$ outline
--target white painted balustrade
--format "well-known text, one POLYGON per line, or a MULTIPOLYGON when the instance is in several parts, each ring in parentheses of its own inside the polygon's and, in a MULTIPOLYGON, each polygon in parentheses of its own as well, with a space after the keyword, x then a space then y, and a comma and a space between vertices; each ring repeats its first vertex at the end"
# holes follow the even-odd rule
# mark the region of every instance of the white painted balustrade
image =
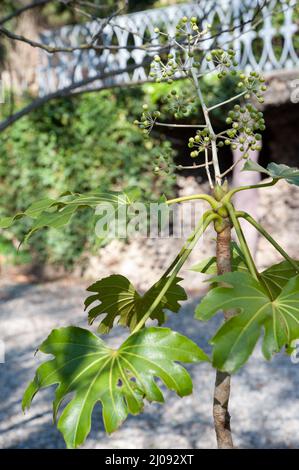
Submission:
MULTIPOLYGON (((297 5, 297 17, 295 13, 297 0, 271 0, 265 5, 256 19, 257 27, 253 29, 250 21, 258 5, 264 2, 261 0, 202 0, 196 3, 180 4, 164 8, 156 9, 115 17, 104 29, 104 46, 119 45, 120 49, 90 50, 50 54, 43 54, 42 64, 38 72, 39 87, 41 96, 66 87, 76 82, 108 72, 126 69, 128 65, 142 64, 148 52, 141 47, 151 39, 152 46, 158 45, 157 36, 154 31, 156 26, 172 35, 179 19, 183 16, 205 18, 202 24, 211 24, 214 30, 218 28, 223 32, 217 37, 213 47, 228 46, 234 49, 241 69, 248 70, 256 69, 265 72, 299 68, 299 14, 297 5)), ((99 23, 95 21, 83 25, 67 26, 55 31, 46 31, 40 36, 43 43, 60 47, 72 47, 90 42, 99 29, 99 23)), ((98 89, 104 87, 123 84, 136 83, 147 80, 147 71, 142 65, 131 72, 126 72, 93 82, 89 87, 98 89)), ((202 43, 202 47, 208 49, 214 40, 210 39, 202 43)), ((203 71, 211 66, 208 62, 202 62, 203 71)))

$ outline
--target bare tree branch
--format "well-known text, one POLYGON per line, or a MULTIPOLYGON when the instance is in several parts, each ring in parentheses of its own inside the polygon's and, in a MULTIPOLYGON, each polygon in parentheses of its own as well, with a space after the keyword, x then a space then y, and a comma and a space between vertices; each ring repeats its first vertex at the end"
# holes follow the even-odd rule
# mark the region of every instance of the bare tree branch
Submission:
MULTIPOLYGON (((116 75, 120 75, 127 72, 131 72, 138 68, 149 64, 149 60, 147 58, 143 63, 139 64, 132 65, 125 68, 117 71, 113 71, 93 76, 74 83, 64 88, 58 90, 36 99, 26 106, 20 110, 10 116, 1 122, 0 123, 0 132, 4 131, 8 127, 26 115, 39 108, 45 104, 50 101, 58 98, 69 97, 75 91, 99 80, 103 80, 107 79, 116 75)), ((101 89, 110 88, 120 86, 117 84, 113 86, 110 84, 106 86, 101 86, 101 89)), ((91 90, 85 89, 76 94, 88 92, 96 90, 91 90)), ((134 86, 136 85, 134 82, 134 86)))
POLYGON ((2 25, 11 20, 19 16, 25 12, 29 10, 33 9, 37 7, 44 6, 49 3, 54 1, 52 0, 35 0, 35 1, 16 10, 10 14, 1 19, 0 20, 0 25, 2 25))

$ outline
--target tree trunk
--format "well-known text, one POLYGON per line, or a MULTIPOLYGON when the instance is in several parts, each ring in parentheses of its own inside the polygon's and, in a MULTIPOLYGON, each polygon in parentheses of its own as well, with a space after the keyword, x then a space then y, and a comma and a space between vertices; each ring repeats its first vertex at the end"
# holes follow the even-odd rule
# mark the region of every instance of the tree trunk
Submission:
MULTIPOLYGON (((216 375, 214 394, 213 410, 214 424, 216 433, 218 448, 226 449, 227 448, 234 448, 233 443, 230 425, 229 403, 231 378, 230 374, 217 370, 216 375)), ((217 270, 219 275, 226 273, 231 271, 231 250, 230 246, 231 238, 231 228, 227 220, 227 227, 222 232, 217 234, 217 243, 216 247, 217 261, 217 270)), ((233 312, 228 311, 224 313, 225 320, 229 319, 233 314, 233 312)))

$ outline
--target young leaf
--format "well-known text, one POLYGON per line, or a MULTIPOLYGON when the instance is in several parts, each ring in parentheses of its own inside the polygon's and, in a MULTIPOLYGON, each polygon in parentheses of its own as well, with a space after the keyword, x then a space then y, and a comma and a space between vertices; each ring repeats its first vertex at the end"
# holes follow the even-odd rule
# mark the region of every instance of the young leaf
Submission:
MULTIPOLYGON (((89 310, 89 322, 91 323, 100 315, 105 314, 105 316, 101 321, 97 331, 104 334, 108 333, 113 326, 116 318, 119 317, 118 323, 124 326, 128 326, 132 330, 145 314, 169 278, 162 278, 156 283, 142 296, 138 293, 134 287, 126 277, 119 275, 113 275, 96 282, 86 289, 95 294, 88 297, 85 301, 85 309, 97 301, 102 302, 89 310)), ((175 313, 179 311, 180 307, 179 302, 187 299, 186 293, 182 287, 178 285, 182 278, 176 277, 159 304, 150 317, 153 320, 157 319, 159 326, 165 322, 165 315, 164 310, 170 310, 175 313)))
POLYGON ((273 354, 280 351, 282 347, 291 344, 292 340, 299 338, 299 275, 292 278, 285 284, 275 301, 270 297, 264 286, 247 273, 227 273, 227 274, 213 278, 213 282, 227 283, 229 287, 216 287, 209 292, 196 309, 196 318, 206 320, 210 318, 220 310, 227 310, 236 309, 240 312, 225 323, 211 340, 213 347, 213 365, 219 369, 233 373, 247 361, 264 329, 263 354, 269 360, 273 354))
POLYGON ((273 162, 268 165, 266 169, 252 160, 248 159, 243 167, 243 171, 257 171, 266 174, 274 179, 285 179, 288 183, 293 184, 299 186, 299 169, 297 168, 290 167, 284 164, 277 164, 273 162))
POLYGON ((134 201, 137 196, 137 192, 133 190, 127 193, 121 193, 115 192, 105 193, 97 192, 82 194, 67 192, 60 196, 57 200, 49 199, 43 199, 32 204, 25 212, 16 214, 14 217, 7 217, 0 219, 0 228, 9 228, 17 220, 24 217, 28 217, 32 218, 34 222, 30 230, 25 237, 26 242, 34 232, 45 227, 60 228, 70 222, 75 212, 84 208, 95 208, 103 204, 109 203, 114 207, 116 212, 123 206, 128 206, 134 201))
POLYGON ((164 397, 154 378, 159 377, 168 389, 175 391, 181 397, 192 393, 192 382, 188 372, 176 361, 188 363, 209 360, 205 353, 189 339, 167 328, 149 328, 143 329, 131 336, 116 350, 110 348, 98 337, 87 330, 76 327, 67 327, 53 331, 40 347, 40 351, 55 357, 44 363, 37 369, 35 377, 26 390, 23 399, 23 409, 29 408, 33 398, 39 390, 57 384, 53 406, 54 420, 66 396, 70 399, 63 410, 58 421, 58 428, 62 433, 69 449, 76 447, 84 442, 90 430, 93 409, 97 402, 101 402, 103 419, 106 431, 110 434, 117 429, 127 417, 129 413, 136 415, 142 412, 145 399, 149 401, 164 402, 164 397))
POLYGON ((285 179, 288 183, 293 184, 299 186, 299 169, 297 168, 290 167, 286 165, 282 164, 270 163, 267 167, 267 169, 271 177, 274 179, 278 178, 279 179, 285 179))
POLYGON ((242 170, 243 171, 254 171, 266 174, 269 176, 270 176, 269 172, 263 167, 256 162, 250 159, 247 159, 242 170))

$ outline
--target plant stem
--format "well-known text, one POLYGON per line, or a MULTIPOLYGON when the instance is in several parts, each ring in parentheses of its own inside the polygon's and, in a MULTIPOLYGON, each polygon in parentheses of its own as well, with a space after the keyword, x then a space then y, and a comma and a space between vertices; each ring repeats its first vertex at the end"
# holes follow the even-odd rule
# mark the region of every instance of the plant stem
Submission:
POLYGON ((188 166, 177 165, 176 168, 179 170, 196 169, 202 168, 206 168, 207 165, 209 165, 209 166, 213 164, 210 160, 208 163, 198 164, 198 165, 196 164, 188 166))
MULTIPOLYGON (((228 373, 217 370, 214 390, 213 411, 214 423, 218 447, 222 449, 234 447, 230 425, 229 403, 230 393, 231 377, 228 373)), ((219 275, 221 275, 227 272, 231 272, 231 228, 229 220, 226 227, 221 233, 217 233, 216 255, 217 259, 217 271, 219 275)), ((224 314, 225 321, 229 319, 234 313, 227 310, 224 314)))
POLYGON ((210 111, 215 109, 219 107, 229 103, 243 96, 246 92, 247 91, 244 91, 234 96, 233 97, 221 102, 214 105, 208 108, 209 113, 210 111))
POLYGON ((271 181, 272 182, 262 184, 252 185, 238 187, 233 189, 229 191, 223 199, 222 203, 230 202, 230 201, 234 194, 235 194, 240 191, 253 189, 257 189, 261 188, 270 187, 276 184, 278 181, 279 180, 275 179, 271 181))
MULTIPOLYGON (((180 253, 176 258, 172 264, 171 267, 173 270, 167 281, 143 317, 135 327, 131 334, 133 334, 140 330, 144 325, 147 320, 159 304, 161 300, 171 285, 178 273, 188 258, 191 252, 199 239, 204 232, 213 220, 219 216, 216 214, 212 213, 212 211, 208 211, 201 217, 200 221, 195 230, 186 242, 180 253)), ((167 271, 169 272, 169 267, 167 271)))
POLYGON ((216 136, 209 117, 209 111, 204 101, 201 90, 199 84, 198 78, 196 74, 196 69, 192 68, 191 72, 193 80, 197 93, 198 97, 200 101, 205 120, 211 139, 212 155, 212 159, 215 175, 215 179, 217 184, 221 185, 222 180, 221 179, 221 175, 218 158, 216 139, 216 136))
POLYGON ((209 163, 208 150, 209 149, 205 148, 205 165, 206 173, 208 178, 209 184, 212 189, 214 189, 213 180, 212 182, 211 174, 209 168, 209 163))
POLYGON ((295 268, 298 273, 299 271, 299 266, 272 237, 256 220, 247 213, 243 211, 237 211, 236 213, 236 217, 244 218, 246 220, 252 225, 256 228, 256 230, 262 234, 269 242, 269 243, 273 245, 278 252, 295 268))
POLYGON ((189 124, 182 124, 168 123, 164 123, 156 121, 154 123, 156 126, 160 126, 174 128, 204 128, 207 126, 204 124, 193 124, 195 125, 189 124))
POLYGON ((202 194, 199 194, 195 195, 185 196, 169 200, 165 202, 168 206, 169 205, 176 203, 184 202, 192 200, 204 200, 208 202, 211 206, 214 209, 218 209, 219 205, 218 201, 213 197, 208 195, 202 194))
POLYGON ((230 219, 233 225, 240 243, 242 251, 244 255, 246 262, 248 268, 252 276, 256 279, 258 279, 258 272, 253 259, 246 241, 245 237, 238 219, 236 215, 236 211, 231 203, 226 203, 225 206, 226 207, 229 214, 230 219))

